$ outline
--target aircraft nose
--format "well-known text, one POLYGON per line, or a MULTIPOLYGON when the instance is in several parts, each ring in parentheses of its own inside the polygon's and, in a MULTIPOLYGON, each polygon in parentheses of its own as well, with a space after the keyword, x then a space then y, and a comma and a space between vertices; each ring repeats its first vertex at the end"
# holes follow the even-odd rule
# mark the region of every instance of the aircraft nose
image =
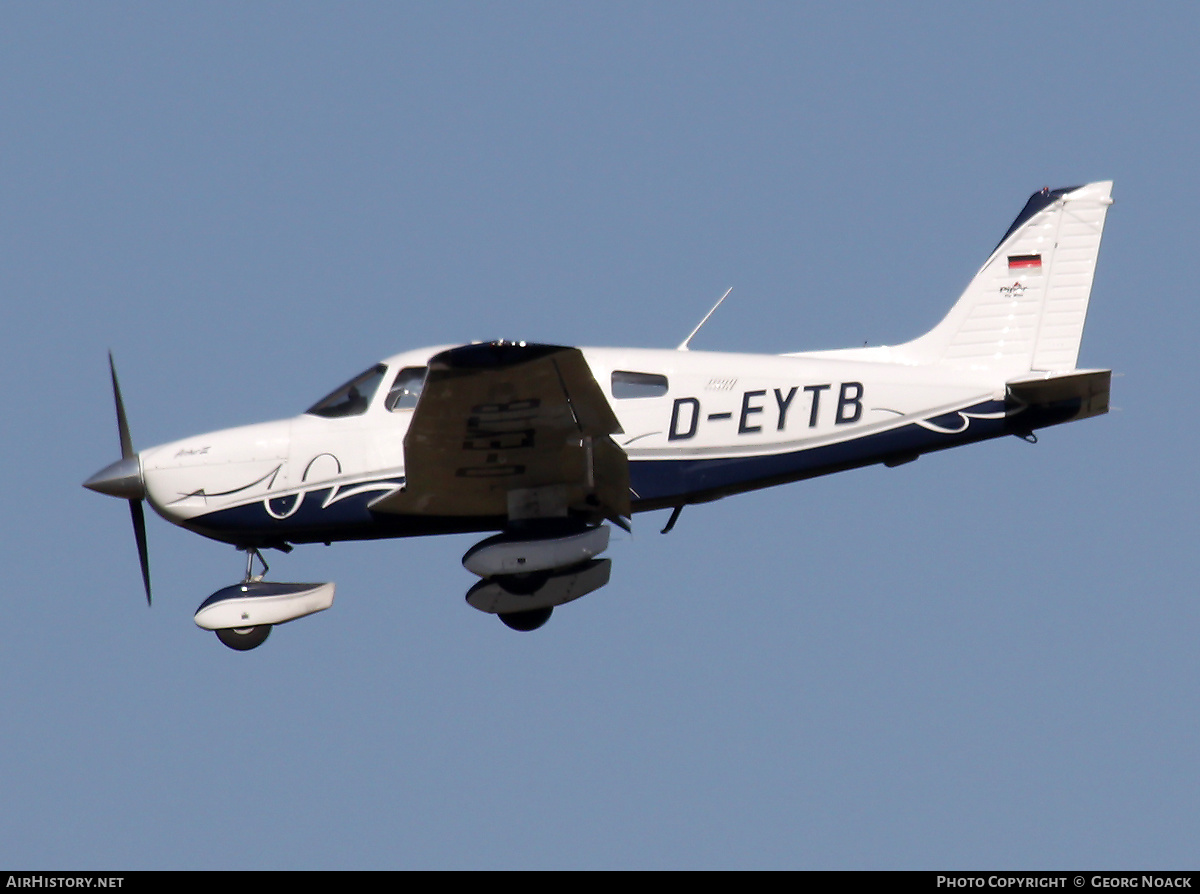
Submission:
POLYGON ((140 500, 145 498, 146 490, 139 457, 135 455, 114 462, 92 476, 83 483, 84 487, 99 493, 131 500, 140 500))

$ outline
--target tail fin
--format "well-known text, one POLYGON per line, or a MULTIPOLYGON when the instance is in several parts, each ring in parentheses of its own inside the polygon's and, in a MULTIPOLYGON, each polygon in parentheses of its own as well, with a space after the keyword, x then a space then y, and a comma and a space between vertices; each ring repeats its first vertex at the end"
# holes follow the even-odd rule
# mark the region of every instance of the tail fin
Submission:
POLYGON ((1111 180, 1075 187, 1035 192, 947 316, 925 336, 894 348, 893 352, 915 363, 941 363, 1002 372, 1008 376, 1029 371, 1062 371, 1075 369, 1107 210, 1111 202, 1111 180))

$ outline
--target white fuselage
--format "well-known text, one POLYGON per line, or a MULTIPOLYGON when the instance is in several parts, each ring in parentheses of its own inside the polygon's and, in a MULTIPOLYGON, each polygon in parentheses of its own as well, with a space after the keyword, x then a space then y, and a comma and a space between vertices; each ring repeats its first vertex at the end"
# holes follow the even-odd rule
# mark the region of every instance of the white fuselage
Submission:
MULTIPOLYGON (((816 355, 755 355, 681 351, 583 348, 591 372, 607 396, 624 432, 613 437, 631 460, 634 511, 693 502, 772 483, 887 459, 889 455, 936 448, 938 441, 964 435, 974 419, 1003 417, 991 402, 1004 400, 1004 382, 986 371, 964 375, 964 369, 842 358, 835 351, 816 355), (842 458, 829 450, 871 436, 910 430, 915 425, 930 435, 928 448, 881 444, 870 457, 854 451, 842 458), (955 413, 950 423, 929 421, 955 413)), ((332 419, 310 414, 194 436, 140 452, 148 499, 162 517, 217 538, 242 543, 370 537, 428 532, 391 525, 375 531, 367 505, 404 483, 404 438, 412 417, 411 406, 388 410, 388 387, 379 387, 360 413, 332 419)), ((424 367, 440 347, 399 354, 385 361, 384 386, 402 370, 424 367)), ((486 521, 467 521, 444 529, 482 530, 493 525, 486 521)))

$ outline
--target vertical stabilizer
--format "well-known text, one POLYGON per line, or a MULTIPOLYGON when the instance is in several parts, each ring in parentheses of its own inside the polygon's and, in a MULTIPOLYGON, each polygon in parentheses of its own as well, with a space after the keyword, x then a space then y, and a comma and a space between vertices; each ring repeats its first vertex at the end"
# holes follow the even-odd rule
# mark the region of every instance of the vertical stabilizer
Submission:
POLYGON ((948 315, 930 333, 894 349, 895 353, 910 362, 947 364, 1014 375, 1026 371, 1062 371, 1075 369, 1107 210, 1111 202, 1111 180, 1057 190, 1045 189, 1033 195, 948 315))

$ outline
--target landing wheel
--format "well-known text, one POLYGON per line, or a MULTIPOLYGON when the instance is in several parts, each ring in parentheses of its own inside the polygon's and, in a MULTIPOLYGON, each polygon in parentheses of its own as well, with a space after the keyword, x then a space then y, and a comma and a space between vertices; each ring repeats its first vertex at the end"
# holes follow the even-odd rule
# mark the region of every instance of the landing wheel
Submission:
POLYGON ((537 609, 515 612, 501 613, 497 615, 505 625, 512 629, 520 631, 533 631, 544 625, 550 619, 553 610, 551 606, 537 609))
POLYGON ((268 637, 273 626, 268 624, 245 628, 231 628, 217 629, 215 633, 220 641, 229 648, 239 651, 246 651, 254 649, 261 645, 268 637))
POLYGON ((549 571, 515 574, 499 575, 491 579, 507 592, 511 594, 525 596, 534 594, 544 586, 549 578, 549 571))

